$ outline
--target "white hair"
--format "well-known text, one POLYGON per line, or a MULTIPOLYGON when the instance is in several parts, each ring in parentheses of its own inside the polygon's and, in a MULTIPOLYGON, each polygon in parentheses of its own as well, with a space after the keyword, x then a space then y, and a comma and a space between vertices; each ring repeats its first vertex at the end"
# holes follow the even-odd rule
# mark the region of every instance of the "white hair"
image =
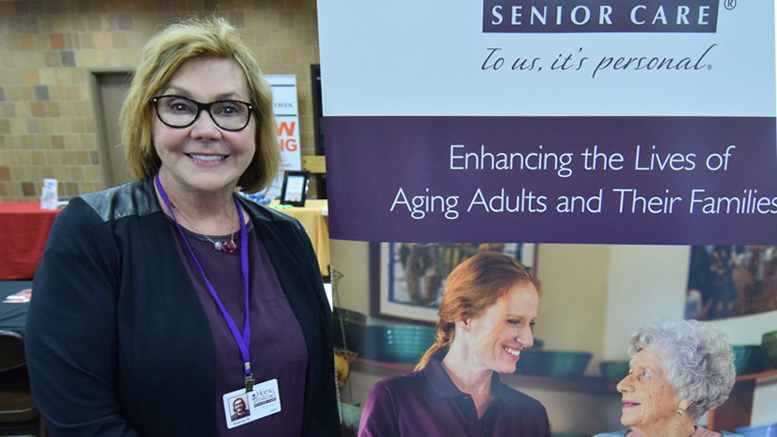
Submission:
POLYGON ((695 423, 707 410, 716 408, 727 399, 735 381, 734 354, 726 336, 711 324, 692 320, 673 320, 665 319, 658 323, 641 328, 631 336, 629 351, 631 356, 646 348, 650 348, 659 354, 664 372, 679 397, 684 400, 694 402, 687 411, 695 423))

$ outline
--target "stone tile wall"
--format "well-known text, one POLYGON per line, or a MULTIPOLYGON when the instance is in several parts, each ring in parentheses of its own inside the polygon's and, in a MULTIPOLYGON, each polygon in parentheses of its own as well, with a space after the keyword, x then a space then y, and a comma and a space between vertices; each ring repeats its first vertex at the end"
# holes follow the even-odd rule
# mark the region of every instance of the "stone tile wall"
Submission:
POLYGON ((168 23, 189 15, 206 16, 215 12, 237 26, 266 74, 297 74, 300 111, 300 137, 303 155, 315 153, 310 65, 319 63, 318 36, 315 0, 72 0, 68 1, 0 1, 0 201, 33 200, 40 195, 43 178, 57 178, 60 182, 60 196, 68 197, 105 188, 105 181, 101 179, 99 146, 90 80, 93 71, 108 68, 134 69, 140 50, 149 38, 168 23))

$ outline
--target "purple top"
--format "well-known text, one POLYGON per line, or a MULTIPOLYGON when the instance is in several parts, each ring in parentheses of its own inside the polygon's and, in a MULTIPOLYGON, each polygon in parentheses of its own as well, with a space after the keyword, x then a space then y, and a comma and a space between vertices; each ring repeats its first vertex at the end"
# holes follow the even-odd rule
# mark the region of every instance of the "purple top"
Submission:
POLYGON ((546 411, 540 402, 501 383, 497 374, 493 375, 491 389, 495 398, 482 418, 478 418, 475 405, 471 397, 457 388, 441 365, 442 355, 431 359, 423 370, 403 376, 384 379, 375 385, 367 400, 364 408, 359 431, 359 437, 427 436, 466 437, 494 437, 505 436, 550 437, 550 427, 546 411))
MULTIPOLYGON (((301 430, 307 360, 307 348, 301 328, 281 287, 270 259, 253 226, 249 222, 248 241, 250 267, 249 278, 251 322, 251 338, 250 351, 252 372, 257 384, 273 379, 278 379, 281 404, 280 412, 232 429, 227 429, 222 397, 226 393, 245 387, 243 360, 236 341, 177 230, 173 229, 179 251, 209 322, 216 352, 216 396, 215 403, 219 436, 253 436, 257 435, 300 436, 301 430)), ((222 302, 238 326, 243 326, 245 317, 240 250, 230 254, 215 250, 213 244, 202 236, 184 230, 188 241, 222 302)), ((219 242, 229 237, 210 237, 219 242)))

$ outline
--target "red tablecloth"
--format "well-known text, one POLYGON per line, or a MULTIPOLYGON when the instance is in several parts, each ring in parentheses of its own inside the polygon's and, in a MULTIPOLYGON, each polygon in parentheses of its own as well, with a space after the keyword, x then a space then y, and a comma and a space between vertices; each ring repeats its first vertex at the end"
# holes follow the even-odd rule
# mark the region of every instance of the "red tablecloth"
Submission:
POLYGON ((46 210, 40 209, 40 202, 0 202, 0 280, 9 280, 28 279, 32 278, 42 256, 50 229, 59 211, 46 210))

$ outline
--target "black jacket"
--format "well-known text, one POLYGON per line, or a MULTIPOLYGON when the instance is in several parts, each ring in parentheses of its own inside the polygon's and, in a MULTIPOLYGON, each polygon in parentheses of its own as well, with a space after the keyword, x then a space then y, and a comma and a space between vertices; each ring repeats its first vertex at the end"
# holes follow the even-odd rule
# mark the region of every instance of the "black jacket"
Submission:
MULTIPOLYGON (((212 436, 216 434, 215 354, 209 324, 175 244, 168 220, 160 207, 150 180, 141 180, 115 188, 74 198, 55 222, 33 284, 34 293, 27 322, 26 350, 34 399, 52 436, 212 436)), ((294 219, 248 201, 242 201, 270 257, 283 290, 302 329, 307 344, 308 364, 302 426, 304 436, 335 436, 339 432, 335 390, 331 314, 323 288, 315 254, 303 227, 294 219)))

